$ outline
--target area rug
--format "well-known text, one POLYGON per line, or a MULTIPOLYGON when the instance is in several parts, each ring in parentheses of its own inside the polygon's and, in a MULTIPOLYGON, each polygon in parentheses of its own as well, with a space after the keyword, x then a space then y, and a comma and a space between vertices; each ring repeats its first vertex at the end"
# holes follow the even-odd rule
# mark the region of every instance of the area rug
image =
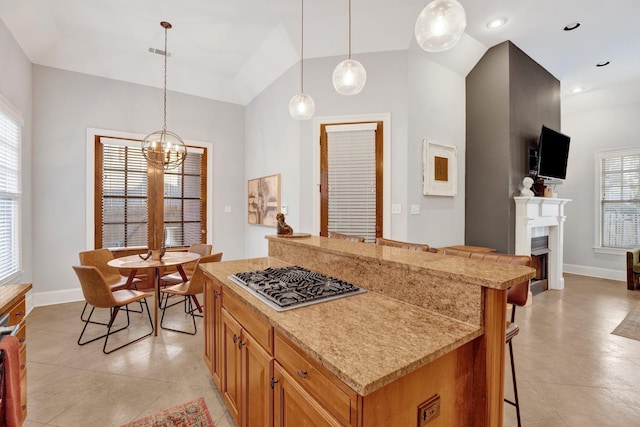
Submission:
POLYGON ((210 414, 206 406, 204 398, 200 398, 165 410, 158 413, 132 422, 124 425, 121 427, 214 427, 210 414))
POLYGON ((612 334, 640 341, 640 309, 633 309, 614 330, 612 334))

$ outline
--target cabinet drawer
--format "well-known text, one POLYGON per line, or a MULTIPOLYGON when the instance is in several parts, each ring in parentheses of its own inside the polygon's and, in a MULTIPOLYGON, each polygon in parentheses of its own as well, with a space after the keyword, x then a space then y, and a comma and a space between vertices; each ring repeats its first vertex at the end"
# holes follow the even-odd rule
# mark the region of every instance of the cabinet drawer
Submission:
POLYGON ((25 299, 23 298, 19 301, 9 309, 9 325, 16 325, 24 319, 26 315, 26 308, 25 299))
POLYGON ((223 292, 222 297, 222 305, 249 334, 271 355, 273 355, 273 329, 269 322, 261 318, 230 292, 223 292))
POLYGON ((275 358, 286 371, 297 380, 299 384, 325 408, 334 416, 347 425, 355 425, 357 409, 357 394, 317 362, 310 359, 296 346, 276 331, 275 336, 275 358))

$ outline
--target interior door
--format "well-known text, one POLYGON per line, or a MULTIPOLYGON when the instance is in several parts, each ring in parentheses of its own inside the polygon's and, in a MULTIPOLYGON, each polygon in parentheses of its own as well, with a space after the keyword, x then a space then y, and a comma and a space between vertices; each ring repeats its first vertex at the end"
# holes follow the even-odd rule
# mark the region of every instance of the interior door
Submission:
POLYGON ((383 123, 379 122, 333 124, 329 125, 322 124, 320 133, 321 213, 320 236, 327 236, 329 231, 361 236, 368 242, 374 242, 376 237, 382 237, 383 165, 383 123))

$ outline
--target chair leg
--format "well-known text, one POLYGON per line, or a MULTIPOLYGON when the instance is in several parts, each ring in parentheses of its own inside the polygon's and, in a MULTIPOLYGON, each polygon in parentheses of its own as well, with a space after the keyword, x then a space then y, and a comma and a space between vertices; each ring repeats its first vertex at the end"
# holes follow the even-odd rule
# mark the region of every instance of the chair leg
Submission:
POLYGON ((514 360, 514 356, 513 352, 512 341, 510 340, 508 344, 509 348, 509 351, 511 367, 512 378, 514 394, 514 401, 511 401, 505 398, 505 402, 515 406, 517 419, 518 427, 521 427, 521 419, 519 401, 517 386, 515 367, 514 360))
POLYGON ((127 343, 107 351, 107 345, 109 336, 128 328, 130 324, 129 312, 125 309, 126 314, 127 312, 127 324, 121 328, 111 331, 111 329, 119 312, 121 307, 117 306, 110 310, 111 314, 109 322, 105 324, 104 323, 96 322, 90 320, 96 308, 92 307, 89 316, 77 341, 78 345, 84 345, 93 342, 102 338, 106 338, 103 347, 103 351, 105 354, 109 354, 115 351, 149 336, 153 334, 154 329, 149 308, 145 299, 141 299, 140 302, 146 309, 151 329, 151 332, 127 343), (98 324, 107 326, 107 333, 84 342, 82 342, 82 339, 89 323, 98 324))
POLYGON ((162 313, 160 325, 162 329, 173 331, 190 335, 195 335, 197 332, 197 327, 194 313, 193 312, 194 310, 189 295, 185 295, 184 299, 185 309, 185 313, 190 315, 192 317, 193 325, 193 332, 192 332, 165 327, 163 324, 164 317, 167 309, 182 302, 183 301, 179 301, 170 305, 168 303, 170 295, 166 293, 160 300, 164 302, 161 307, 162 313))

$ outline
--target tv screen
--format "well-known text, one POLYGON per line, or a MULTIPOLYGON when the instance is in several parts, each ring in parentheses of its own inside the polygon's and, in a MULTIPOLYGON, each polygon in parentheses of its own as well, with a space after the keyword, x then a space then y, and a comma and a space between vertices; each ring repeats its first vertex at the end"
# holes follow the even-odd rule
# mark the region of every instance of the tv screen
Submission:
POLYGON ((570 137, 547 127, 543 124, 538 144, 538 154, 537 177, 552 181, 561 181, 565 179, 566 175, 568 156, 569 151, 570 137))

